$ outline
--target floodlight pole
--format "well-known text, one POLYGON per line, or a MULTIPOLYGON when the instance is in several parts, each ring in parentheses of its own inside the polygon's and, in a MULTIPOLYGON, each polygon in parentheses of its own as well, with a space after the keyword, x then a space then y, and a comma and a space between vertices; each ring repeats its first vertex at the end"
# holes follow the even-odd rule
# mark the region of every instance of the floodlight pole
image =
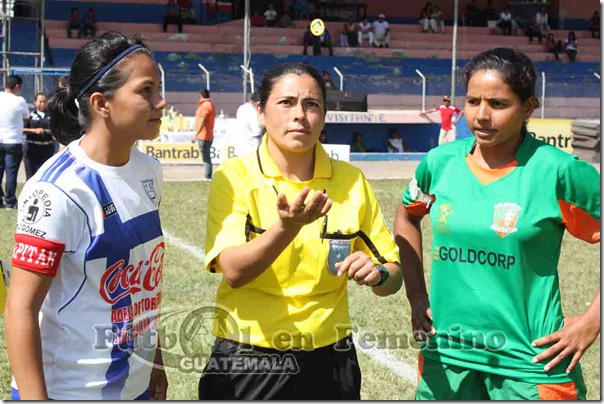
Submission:
POLYGON ((451 100, 451 105, 455 105, 454 102, 456 86, 456 75, 457 53, 457 40, 458 22, 459 4, 459 0, 455 0, 454 9, 454 23, 453 28, 452 51, 451 82, 451 92, 450 96, 451 100))

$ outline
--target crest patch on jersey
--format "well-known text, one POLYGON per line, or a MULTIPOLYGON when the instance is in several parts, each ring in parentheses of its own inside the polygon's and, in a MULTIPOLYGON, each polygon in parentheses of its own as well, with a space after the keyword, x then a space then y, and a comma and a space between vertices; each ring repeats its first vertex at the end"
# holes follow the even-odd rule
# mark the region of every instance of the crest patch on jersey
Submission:
POLYGON ((143 187, 148 196, 153 203, 157 202, 156 201, 156 192, 154 188, 154 180, 152 179, 146 179, 141 181, 143 187))
POLYGON ((491 227, 502 239, 509 235, 518 231, 516 226, 518 221, 519 213, 522 209, 518 204, 509 202, 502 202, 494 205, 493 225, 491 227))

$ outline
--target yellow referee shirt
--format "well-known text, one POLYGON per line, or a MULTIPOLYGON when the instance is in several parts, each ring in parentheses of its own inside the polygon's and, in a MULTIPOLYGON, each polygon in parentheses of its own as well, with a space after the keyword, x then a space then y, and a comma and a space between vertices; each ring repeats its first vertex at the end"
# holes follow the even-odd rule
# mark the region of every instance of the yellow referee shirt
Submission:
POLYGON ((311 349, 330 345, 349 334, 349 318, 347 296, 347 276, 336 277, 330 273, 327 263, 331 239, 346 239, 352 241, 352 251, 363 251, 377 263, 398 262, 398 250, 384 221, 380 207, 368 182, 360 170, 348 163, 330 159, 319 142, 315 148, 315 166, 313 180, 303 182, 285 179, 268 153, 266 135, 258 150, 244 156, 227 160, 219 166, 213 177, 208 203, 206 246, 206 269, 212 272, 221 272, 217 257, 224 249, 241 245, 256 237, 279 220, 277 205, 277 191, 285 194, 288 201, 292 202, 306 185, 313 190, 325 190, 333 204, 327 216, 303 227, 297 236, 266 271, 254 280, 239 288, 231 289, 223 278, 217 293, 217 312, 214 330, 216 336, 252 345, 277 349, 311 349))

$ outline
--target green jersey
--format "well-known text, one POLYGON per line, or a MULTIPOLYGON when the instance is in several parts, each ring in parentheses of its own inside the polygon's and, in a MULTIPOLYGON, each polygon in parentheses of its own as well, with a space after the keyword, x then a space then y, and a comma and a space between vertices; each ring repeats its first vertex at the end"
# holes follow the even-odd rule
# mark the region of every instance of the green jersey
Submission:
POLYGON ((433 232, 430 298, 434 326, 438 334, 422 347, 422 354, 427 358, 449 364, 500 375, 532 383, 563 383, 571 380, 565 372, 570 358, 547 373, 543 369, 544 363, 532 364, 533 357, 545 349, 531 346, 532 341, 556 331, 564 325, 557 270, 562 239, 565 229, 576 237, 595 243, 600 239, 600 179, 598 171, 590 164, 525 134, 514 164, 501 176, 485 181, 469 164, 469 155, 475 144, 475 138, 463 139, 431 150, 416 169, 415 178, 404 192, 402 200, 407 211, 415 216, 429 213, 433 232))

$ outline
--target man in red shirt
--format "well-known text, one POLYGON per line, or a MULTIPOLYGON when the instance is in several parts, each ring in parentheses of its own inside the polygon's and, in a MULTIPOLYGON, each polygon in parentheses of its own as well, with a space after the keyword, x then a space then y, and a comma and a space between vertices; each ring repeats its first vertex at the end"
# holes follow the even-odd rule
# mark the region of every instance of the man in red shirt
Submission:
POLYGON ((438 146, 456 140, 456 130, 455 126, 463 115, 463 111, 456 107, 450 105, 450 96, 443 96, 443 102, 444 104, 429 110, 420 112, 423 115, 433 113, 439 111, 441 115, 441 128, 438 141, 438 146), (453 115, 457 115, 456 119, 452 122, 453 115))
POLYGON ((200 99, 195 116, 194 135, 190 142, 198 142, 204 165, 204 180, 211 180, 212 176, 211 147, 214 138, 213 131, 216 114, 216 110, 210 98, 210 91, 204 88, 200 93, 200 99))

